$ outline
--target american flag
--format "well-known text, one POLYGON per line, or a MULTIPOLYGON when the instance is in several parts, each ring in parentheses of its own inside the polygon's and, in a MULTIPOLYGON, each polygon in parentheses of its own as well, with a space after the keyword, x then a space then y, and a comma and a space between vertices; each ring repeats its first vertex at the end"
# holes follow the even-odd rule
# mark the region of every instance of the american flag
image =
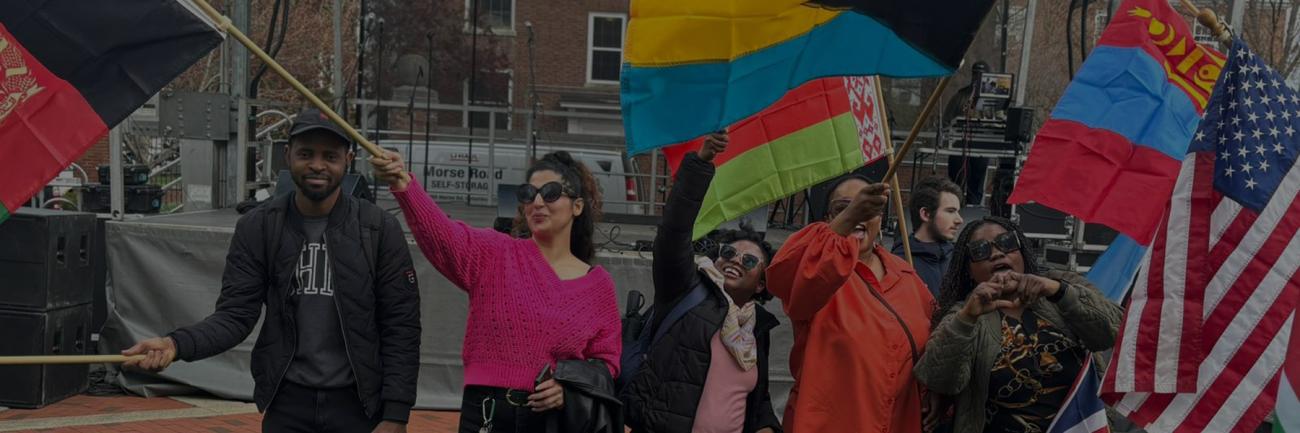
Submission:
POLYGON ((1181 168, 1169 212, 1139 274, 1102 391, 1116 409, 1150 432, 1253 432, 1273 408, 1300 291, 1300 236, 1296 236, 1300 223, 1300 167, 1296 163, 1300 148, 1300 96, 1240 40, 1234 40, 1226 65, 1181 168))

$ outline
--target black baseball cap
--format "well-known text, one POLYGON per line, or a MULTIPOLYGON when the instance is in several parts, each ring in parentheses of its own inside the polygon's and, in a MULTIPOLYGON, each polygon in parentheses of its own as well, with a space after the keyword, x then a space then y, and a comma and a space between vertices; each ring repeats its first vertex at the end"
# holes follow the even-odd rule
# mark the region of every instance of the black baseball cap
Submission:
POLYGON ((350 146, 353 142, 343 129, 330 120, 325 114, 318 109, 314 108, 308 108, 303 110, 293 118, 290 133, 290 138, 309 131, 321 129, 329 131, 341 138, 343 142, 350 146))

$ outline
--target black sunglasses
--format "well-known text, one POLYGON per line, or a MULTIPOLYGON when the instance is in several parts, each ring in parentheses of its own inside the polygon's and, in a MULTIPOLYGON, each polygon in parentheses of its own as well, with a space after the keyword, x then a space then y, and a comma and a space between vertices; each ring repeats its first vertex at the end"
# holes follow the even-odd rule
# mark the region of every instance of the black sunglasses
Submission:
POLYGON ((1019 251, 1021 247, 1018 237, 1014 233, 1008 232, 995 237, 992 241, 984 240, 980 240, 972 241, 968 248, 972 262, 978 262, 988 260, 992 255, 992 249, 995 247, 1004 253, 1009 253, 1019 251))
POLYGON ((520 204, 532 203, 539 193, 545 203, 553 203, 563 196, 575 197, 577 193, 560 182, 549 182, 538 188, 526 183, 520 186, 516 191, 516 198, 520 204))
MULTIPOLYGON (((740 264, 747 270, 753 270, 759 265, 760 261, 759 257, 746 253, 741 256, 740 264)), ((719 250, 719 257, 725 260, 731 260, 740 254, 736 248, 730 245, 722 245, 719 250)))

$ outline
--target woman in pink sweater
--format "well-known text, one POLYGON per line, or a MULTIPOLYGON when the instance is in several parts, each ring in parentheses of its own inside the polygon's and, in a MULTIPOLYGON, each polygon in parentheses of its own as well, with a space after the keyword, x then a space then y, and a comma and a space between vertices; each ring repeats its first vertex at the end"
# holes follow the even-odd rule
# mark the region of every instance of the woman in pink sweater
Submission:
POLYGON ((532 432, 541 430, 547 413, 563 407, 565 390, 552 379, 541 377, 543 369, 565 359, 601 360, 616 377, 621 350, 620 320, 612 278, 602 267, 590 265, 596 254, 592 239, 599 212, 599 192, 588 169, 565 152, 549 153, 530 167, 518 195, 520 205, 515 225, 530 235, 517 238, 450 219, 406 172, 400 155, 391 152, 371 160, 380 178, 388 182, 424 255, 445 277, 469 294, 469 313, 462 357, 465 375, 459 432, 532 432))

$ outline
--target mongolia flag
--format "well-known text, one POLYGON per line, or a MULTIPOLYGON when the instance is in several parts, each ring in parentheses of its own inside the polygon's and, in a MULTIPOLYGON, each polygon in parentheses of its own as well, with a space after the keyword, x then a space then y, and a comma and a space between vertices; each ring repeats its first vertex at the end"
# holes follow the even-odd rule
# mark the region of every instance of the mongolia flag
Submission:
POLYGON ((1107 225, 1145 245, 1150 243, 1167 206, 1181 164, 1225 59, 1219 52, 1198 45, 1187 22, 1164 0, 1124 0, 1114 18, 1037 135, 1009 203, 1034 201, 1092 222, 1107 225))
POLYGON ((221 42, 224 37, 199 9, 186 0, 18 0, 0 4, 0 98, 0 205, 0 223, 100 138, 165 85, 221 42))
POLYGON ((994 0, 632 0, 622 76, 622 111, 629 152, 634 154, 693 139, 724 128, 763 110, 788 92, 813 79, 825 77, 879 75, 898 77, 947 76, 956 70, 994 0))
MULTIPOLYGON (((718 167, 694 226, 694 238, 700 238, 723 222, 735 219, 757 208, 883 157, 886 153, 887 139, 884 130, 884 109, 874 77, 836 77, 813 80, 791 91, 770 107, 727 128, 731 139, 727 151, 716 156, 714 162, 718 167)), ((674 174, 685 155, 700 148, 703 142, 701 138, 665 148, 663 152, 674 174)))

